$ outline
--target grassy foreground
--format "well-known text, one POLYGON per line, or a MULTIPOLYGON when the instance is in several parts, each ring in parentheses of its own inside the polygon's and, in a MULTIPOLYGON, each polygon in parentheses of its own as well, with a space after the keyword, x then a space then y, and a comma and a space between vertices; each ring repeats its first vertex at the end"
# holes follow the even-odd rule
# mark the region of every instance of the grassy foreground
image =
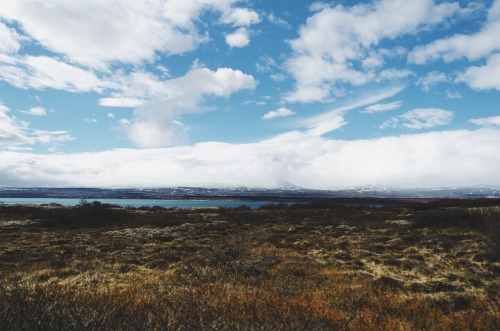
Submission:
POLYGON ((389 201, 381 208, 332 201, 290 206, 280 205, 251 210, 247 208, 186 210, 155 208, 126 209, 91 202, 75 207, 45 206, 0 206, 0 330, 355 330, 500 330, 500 200, 477 200, 416 202, 389 201))

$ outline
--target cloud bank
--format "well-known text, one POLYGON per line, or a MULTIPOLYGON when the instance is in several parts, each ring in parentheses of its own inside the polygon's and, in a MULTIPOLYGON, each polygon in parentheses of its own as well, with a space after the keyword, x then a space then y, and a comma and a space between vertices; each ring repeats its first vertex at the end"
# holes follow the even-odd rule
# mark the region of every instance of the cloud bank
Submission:
POLYGON ((342 141, 330 140, 300 132, 291 132, 253 144, 201 143, 188 147, 175 147, 159 149, 119 149, 102 152, 55 155, 45 155, 5 151, 0 153, 0 178, 8 179, 3 185, 41 186, 124 187, 213 186, 280 187, 291 185, 314 189, 334 189, 370 185, 379 185, 397 187, 428 187, 461 186, 484 184, 500 185, 500 131, 491 129, 482 129, 474 131, 465 130, 404 135, 368 140, 342 141))

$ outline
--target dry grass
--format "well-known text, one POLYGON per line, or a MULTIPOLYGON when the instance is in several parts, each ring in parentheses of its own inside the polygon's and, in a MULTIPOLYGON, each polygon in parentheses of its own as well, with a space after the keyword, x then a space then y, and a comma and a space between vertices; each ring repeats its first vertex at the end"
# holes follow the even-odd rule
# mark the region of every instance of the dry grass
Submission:
POLYGON ((338 203, 295 206, 269 206, 260 210, 237 209, 193 210, 161 209, 129 210, 108 206, 90 204, 73 208, 0 206, 0 330, 81 330, 90 329, 135 330, 333 330, 500 330, 500 264, 498 248, 500 216, 500 202, 487 201, 465 206, 456 202, 396 203, 384 208, 348 207, 338 203))

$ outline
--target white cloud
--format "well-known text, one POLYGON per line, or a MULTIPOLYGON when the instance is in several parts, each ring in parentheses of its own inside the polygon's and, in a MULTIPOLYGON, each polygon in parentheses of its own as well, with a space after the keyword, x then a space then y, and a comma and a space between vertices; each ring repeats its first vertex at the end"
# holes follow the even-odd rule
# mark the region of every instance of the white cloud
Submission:
POLYGON ((47 111, 42 107, 33 107, 26 111, 20 111, 23 113, 35 116, 43 116, 47 115, 47 111))
POLYGON ((309 6, 309 10, 313 12, 320 11, 329 7, 329 5, 325 2, 320 1, 316 1, 309 6))
MULTIPOLYGON (((246 8, 233 6, 238 0, 174 0, 166 1, 152 0, 109 0, 104 2, 99 0, 54 0, 49 3, 43 1, 17 0, 2 3, 0 9, 0 18, 17 23, 27 35, 50 51, 63 55, 70 62, 98 69, 104 71, 114 62, 137 64, 154 59, 157 53, 172 54, 180 54, 194 50, 198 45, 207 41, 208 35, 199 33, 196 25, 201 15, 208 10, 220 15, 220 22, 237 26, 246 26, 259 22, 259 15, 254 11, 246 8)), ((9 49, 17 49, 16 44, 11 42, 9 49)))
POLYGON ((269 13, 271 14, 268 14, 267 18, 269 22, 277 26, 289 29, 291 26, 288 22, 281 18, 276 16, 274 13, 269 13))
POLYGON ((100 98, 98 103, 100 106, 113 107, 123 107, 132 108, 137 107, 143 104, 144 101, 139 99, 133 98, 100 98))
POLYGON ((362 111, 360 112, 370 114, 383 112, 393 110, 401 107, 402 105, 402 101, 394 101, 394 102, 382 104, 377 104, 371 105, 367 107, 362 111))
POLYGON ((139 105, 143 103, 138 102, 165 95, 164 86, 164 82, 168 81, 147 72, 139 71, 130 73, 126 78, 123 79, 120 93, 114 93, 113 98, 103 98, 102 102, 105 104, 120 104, 123 106, 132 103, 139 105))
POLYGON ((447 89, 446 94, 447 99, 461 99, 462 97, 462 96, 459 92, 450 90, 448 90, 447 89))
POLYGON ((87 92, 91 91, 102 92, 103 89, 113 87, 111 83, 97 77, 93 72, 77 67, 47 56, 24 56, 16 58, 11 57, 0 59, 0 79, 4 80, 10 84, 17 87, 27 89, 29 88, 38 89, 52 88, 72 92, 87 92))
POLYGON ((72 62, 94 67, 104 67, 106 62, 117 61, 131 63, 136 63, 145 60, 151 60, 158 49, 170 53, 181 53, 192 50, 202 40, 194 33, 185 33, 168 24, 162 16, 162 3, 158 1, 117 0, 104 2, 97 0, 73 1, 55 0, 48 4, 40 1, 18 0, 3 5, 2 16, 8 19, 17 21, 26 33, 39 42, 46 48, 54 52, 68 56, 72 62))
POLYGON ((112 119, 116 118, 115 114, 113 113, 109 113, 108 112, 107 117, 112 119))
POLYGON ((162 73, 161 74, 163 78, 168 78, 172 77, 168 68, 162 65, 157 65, 155 69, 162 73))
POLYGON ((305 121, 309 123, 307 133, 311 135, 320 136, 333 131, 337 130, 342 127, 349 123, 345 120, 345 115, 348 109, 344 108, 340 108, 329 112, 312 119, 305 121))
POLYGON ((486 64, 478 66, 470 66, 463 72, 457 75, 455 82, 461 82, 465 83, 475 90, 484 90, 493 89, 500 90, 500 38, 498 38, 498 31, 500 31, 500 0, 495 0, 490 7, 487 20, 479 32, 470 34, 457 34, 451 37, 437 40, 427 45, 417 47, 410 53, 408 58, 410 62, 421 64, 425 64, 431 61, 442 59, 446 62, 450 62, 458 59, 465 58, 470 61, 478 61, 486 58, 486 64))
MULTIPOLYGON (((132 120, 119 121, 125 131, 128 138, 139 147, 158 147, 168 145, 175 145, 182 144, 187 142, 187 134, 183 126, 178 125, 178 119, 182 112, 188 112, 192 109, 187 108, 181 109, 184 105, 180 105, 181 100, 168 100, 160 101, 160 99, 153 99, 134 109, 134 114, 132 120)), ((192 108, 196 107, 196 104, 191 104, 192 108)))
POLYGON ((434 108, 418 108, 405 113, 399 116, 391 118, 383 123, 379 128, 396 127, 403 127, 409 129, 418 130, 437 127, 449 124, 452 120, 454 115, 452 111, 434 108))
POLYGON ((287 108, 282 107, 274 111, 271 111, 265 114, 262 118, 267 120, 279 117, 287 117, 295 114, 296 113, 287 108))
POLYGON ((26 56, 21 59, 10 58, 15 65, 0 62, 0 77, 16 87, 38 89, 51 88, 74 92, 83 92, 94 91, 100 93, 107 91, 113 91, 113 97, 99 99, 99 105, 111 107, 130 107, 135 108, 134 115, 131 122, 122 124, 128 137, 139 146, 145 147, 160 146, 185 142, 186 128, 177 126, 174 122, 184 113, 193 113, 206 110, 199 106, 204 95, 222 97, 228 97, 236 91, 255 88, 257 83, 252 76, 239 71, 228 68, 220 68, 214 71, 201 67, 196 63, 193 67, 185 76, 167 80, 163 80, 151 74, 139 71, 124 75, 119 74, 102 79, 96 76, 93 72, 76 67, 45 56, 26 56))
POLYGON ((235 47, 241 48, 246 46, 250 44, 249 34, 248 30, 245 28, 239 28, 239 29, 225 36, 226 43, 232 48, 235 47))
POLYGON ((12 29, 8 27, 0 21, 0 53, 8 54, 12 54, 17 52, 20 48, 20 36, 12 29))
POLYGON ((380 71, 375 79, 376 82, 390 81, 402 79, 413 75, 415 74, 411 71, 406 69, 402 69, 388 68, 390 69, 385 69, 380 71))
MULTIPOLYGON (((15 117, 10 117, 7 113, 10 111, 8 107, 0 104, 0 147, 12 150, 13 147, 29 150, 31 148, 25 147, 15 147, 22 145, 39 143, 44 144, 50 144, 52 149, 54 147, 59 143, 69 141, 74 139, 68 131, 50 131, 34 129, 30 128, 29 122, 20 121, 15 117)), ((39 114, 42 113, 43 108, 32 108, 27 112, 33 115, 40 116, 39 114)))
POLYGON ((260 57, 258 61, 255 65, 257 71, 264 73, 269 73, 273 71, 273 69, 278 67, 275 60, 271 57, 265 55, 260 57))
POLYGON ((265 101, 252 100, 248 100, 244 102, 243 101, 242 105, 250 105, 261 106, 265 106, 269 103, 265 101))
POLYGON ((257 83, 251 75, 246 74, 239 70, 235 70, 230 68, 219 68, 214 71, 204 67, 191 69, 185 76, 165 82, 165 90, 169 95, 178 96, 186 96, 195 97, 202 94, 209 94, 221 97, 227 97, 237 91, 244 89, 254 89, 257 83))
POLYGON ((420 78, 416 81, 416 84, 421 87, 422 91, 426 92, 430 91, 432 87, 440 83, 447 82, 448 80, 447 76, 444 73, 436 71, 432 71, 425 76, 420 78))
POLYGON ((36 130, 32 130, 32 134, 37 142, 44 144, 51 144, 64 142, 74 140, 74 137, 67 131, 54 131, 36 130))
POLYGON ((281 70, 280 66, 279 66, 273 58, 269 56, 261 56, 255 66, 258 72, 267 73, 272 80, 277 82, 281 82, 285 80, 287 78, 284 74, 280 72, 276 72, 276 70, 281 70))
POLYGON ((473 119, 469 120, 470 123, 481 126, 500 126, 500 116, 492 116, 494 117, 481 118, 473 119))
POLYGON ((467 84, 472 88, 476 90, 484 90, 495 89, 500 91, 500 53, 489 56, 486 64, 482 66, 472 66, 468 68, 465 72, 459 75, 456 80, 458 82, 463 82, 467 84))
POLYGON ((0 145, 18 145, 27 144, 32 142, 31 138, 27 136, 26 131, 27 127, 27 123, 18 121, 16 118, 11 117, 7 114, 10 110, 5 105, 0 104, 0 145))
POLYGON ((445 2, 440 4, 435 4, 433 0, 407 1, 380 0, 369 4, 361 4, 351 7, 346 7, 339 5, 331 7, 324 4, 314 9, 320 11, 308 18, 307 23, 300 29, 299 38, 289 41, 294 52, 292 57, 286 63, 287 69, 296 81, 295 90, 284 98, 289 102, 303 102, 322 101, 327 100, 338 84, 347 84, 357 86, 366 84, 375 80, 388 79, 396 79, 408 76, 412 72, 391 68, 381 77, 382 72, 376 72, 384 65, 383 56, 390 56, 385 52, 375 52, 373 48, 385 39, 393 39, 406 34, 413 34, 422 29, 438 24, 457 13, 461 10, 458 4, 445 2))
POLYGON ((391 187, 426 187, 465 186, 485 184, 500 185, 500 134, 499 130, 482 129, 474 131, 466 130, 405 135, 366 140, 344 141, 332 140, 297 132, 292 132, 252 144, 201 143, 188 147, 179 147, 159 149, 120 149, 102 152, 52 155, 16 152, 0 152, 0 177, 8 179, 9 185, 24 186, 139 187, 196 186, 224 186, 279 187, 290 185, 314 189, 335 189, 371 185, 382 185, 391 187))
POLYGON ((282 82, 286 80, 287 78, 284 74, 278 73, 276 74, 272 74, 269 76, 273 81, 278 82, 282 82))
POLYGON ((338 129, 349 123, 344 118, 347 112, 357 108, 364 107, 394 96, 401 92, 404 88, 404 86, 400 86, 377 91, 373 91, 366 96, 359 97, 357 101, 350 103, 320 115, 310 118, 304 120, 299 123, 300 127, 305 127, 309 130, 307 132, 312 135, 323 135, 327 133, 338 129))
POLYGON ((260 22, 260 18, 257 12, 247 8, 233 6, 237 3, 243 1, 237 0, 190 0, 174 1, 170 0, 163 4, 163 15, 172 25, 184 28, 193 28, 194 23, 204 11, 214 11, 221 14, 219 21, 224 24, 230 24, 234 26, 248 26, 260 22))
POLYGON ((363 67, 367 69, 375 69, 383 66, 385 61, 381 55, 381 54, 373 52, 361 61, 363 67))
POLYGON ((196 60, 191 69, 183 76, 167 80, 163 80, 151 74, 143 72, 136 72, 131 74, 128 80, 124 81, 121 94, 116 93, 114 98, 104 100, 104 103, 111 103, 123 101, 123 98, 128 98, 122 103, 135 102, 133 98, 139 98, 145 101, 152 99, 167 99, 186 98, 186 108, 190 108, 192 104, 197 102, 201 94, 210 94, 222 97, 227 97, 236 91, 243 89, 254 89, 257 83, 252 76, 230 68, 219 68, 214 71, 200 65, 196 60))
POLYGON ((495 0, 492 5, 489 11, 487 22, 479 32, 470 35, 462 34, 457 34, 451 37, 437 40, 427 45, 416 47, 409 55, 409 61, 418 64, 424 64, 434 60, 441 59, 448 62, 465 57, 471 61, 480 59, 492 53, 500 50, 500 38, 498 38, 498 31, 500 31, 500 0, 495 0))
POLYGON ((249 26, 256 23, 260 22, 260 19, 258 13, 252 10, 245 8, 237 7, 239 8, 233 8, 223 15, 221 19, 222 22, 228 24, 232 24, 236 26, 249 26))
POLYGON ((138 74, 128 89, 124 89, 123 96, 130 97, 143 96, 146 88, 151 97, 134 110, 134 115, 130 123, 122 123, 123 128, 130 139, 140 147, 155 147, 183 143, 187 140, 186 129, 179 120, 181 114, 207 111, 200 104, 205 96, 228 97, 235 92, 247 89, 254 89, 257 83, 252 76, 239 71, 228 68, 220 68, 214 71, 195 65, 185 76, 165 81, 156 80, 152 75, 138 74))
MULTIPOLYGON (((200 33, 199 28, 207 22, 201 22, 207 12, 216 15, 216 24, 225 24, 238 28, 234 34, 227 36, 231 47, 242 47, 248 44, 250 32, 248 27, 259 22, 260 18, 257 12, 234 4, 240 0, 160 0, 111 0, 103 2, 98 0, 52 1, 48 3, 37 1, 20 0, 15 2, 8 2, 0 4, 0 20, 8 22, 13 28, 4 25, 0 26, 0 41, 19 40, 16 30, 29 41, 43 47, 45 51, 56 53, 52 57, 38 55, 0 54, 0 79, 18 88, 43 90, 48 88, 73 92, 95 92, 104 96, 98 100, 101 106, 134 108, 134 114, 129 121, 119 123, 126 134, 136 145, 144 147, 169 145, 185 140, 187 129, 180 121, 181 114, 201 112, 211 109, 202 105, 205 96, 226 97, 239 90, 255 88, 257 83, 253 77, 238 70, 223 68, 211 71, 196 64, 185 76, 171 79, 168 69, 156 66, 160 76, 145 72, 146 62, 156 60, 159 54, 165 55, 178 54, 190 51, 210 39, 208 32, 200 33)), ((21 44, 9 43, 9 53, 19 50, 21 44)))
MULTIPOLYGON (((128 107, 135 108, 132 120, 119 122, 126 134, 131 140, 139 146, 160 146, 184 142, 186 135, 186 128, 179 126, 178 118, 184 113, 192 113, 206 111, 200 104, 205 96, 228 97, 236 91, 255 88, 257 83, 252 76, 245 74, 241 71, 228 68, 220 68, 214 71, 201 67, 196 63, 193 67, 185 76, 167 80, 163 80, 149 73, 139 71, 131 73, 125 76, 118 75, 111 77, 107 80, 101 80, 90 72, 46 57, 27 57, 23 64, 30 63, 24 67, 13 67, 17 70, 0 71, 0 76, 19 87, 44 89, 48 87, 77 92, 93 90, 97 92, 112 91, 113 97, 99 99, 99 105, 111 107, 128 107)), ((93 120, 88 118, 88 122, 93 120)))

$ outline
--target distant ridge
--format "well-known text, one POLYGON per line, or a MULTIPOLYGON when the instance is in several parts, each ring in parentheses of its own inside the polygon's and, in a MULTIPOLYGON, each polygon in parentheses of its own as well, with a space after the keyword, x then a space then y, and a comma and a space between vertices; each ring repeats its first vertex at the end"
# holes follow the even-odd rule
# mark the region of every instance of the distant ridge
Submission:
POLYGON ((354 188, 342 190, 314 190, 298 188, 269 189, 259 188, 245 188, 241 187, 227 188, 181 187, 138 189, 134 188, 124 189, 90 188, 22 188, 10 187, 0 188, 0 198, 63 198, 100 199, 104 198, 173 199, 219 198, 223 199, 235 198, 258 199, 270 198, 274 199, 281 198, 287 199, 296 198, 431 198, 500 198, 500 187, 477 186, 473 187, 440 188, 426 189, 407 189, 365 188, 354 188))

